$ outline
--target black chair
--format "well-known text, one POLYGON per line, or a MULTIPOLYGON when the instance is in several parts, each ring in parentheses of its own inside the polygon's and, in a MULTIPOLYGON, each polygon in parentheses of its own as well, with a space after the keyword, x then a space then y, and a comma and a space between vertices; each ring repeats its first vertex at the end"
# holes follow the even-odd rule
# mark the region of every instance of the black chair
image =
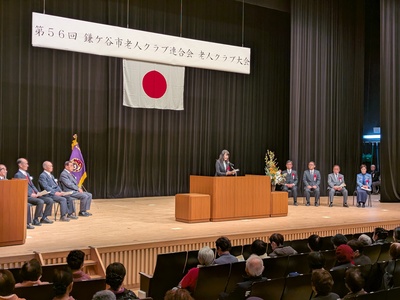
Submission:
POLYGON ((308 239, 302 239, 300 240, 293 240, 291 243, 291 247, 294 249, 299 253, 309 253, 310 251, 310 249, 308 247, 308 239))
POLYGON ((285 278, 278 278, 276 279, 269 280, 262 282, 257 282, 253 284, 251 291, 251 296, 254 297, 258 297, 262 299, 271 300, 280 300, 282 296, 285 285, 285 278))
POLYGON ((347 269, 346 268, 343 268, 339 269, 331 271, 330 272, 332 276, 334 283, 332 290, 332 292, 336 293, 337 294, 342 298, 349 292, 345 284, 345 273, 347 269))
MULTIPOLYGON (((15 288, 14 293, 20 298, 24 298, 27 300, 49 300, 53 299, 54 295, 53 284, 45 284, 47 285, 43 285, 28 287, 23 287, 15 288)), ((93 296, 92 294, 91 297, 93 296)))
POLYGON ((205 267, 200 268, 198 277, 196 287, 193 294, 193 298, 197 300, 203 300, 218 299, 220 293, 225 291, 226 289, 231 268, 231 264, 225 264, 221 265, 217 265, 205 267))
POLYGON ((20 275, 20 272, 21 268, 10 268, 12 269, 8 269, 13 275, 14 278, 16 283, 19 283, 23 281, 20 275))
POLYGON ((187 252, 187 257, 184 270, 184 275, 191 269, 195 267, 199 264, 198 258, 198 254, 199 250, 192 250, 187 252))
POLYGON ((329 236, 327 237, 321 237, 320 239, 321 247, 321 251, 329 250, 333 250, 334 248, 333 243, 332 245, 331 238, 333 237, 329 236))
POLYGON ((395 268, 393 274, 393 284, 394 284, 393 286, 397 288, 398 287, 400 287, 400 259, 396 260, 396 263, 395 268))
POLYGON ((388 263, 389 262, 377 262, 371 266, 371 269, 368 277, 366 278, 365 283, 365 287, 364 289, 368 292, 375 292, 381 290, 382 286, 382 282, 383 274, 385 273, 385 269, 388 263))
POLYGON ((363 251, 364 255, 368 256, 371 260, 372 265, 373 264, 377 262, 381 252, 381 245, 379 244, 375 244, 370 246, 365 247, 363 251))
POLYGON ((304 253, 302 254, 292 255, 288 257, 288 264, 285 272, 285 276, 286 276, 290 273, 296 272, 300 274, 306 274, 310 273, 310 270, 308 262, 308 258, 309 254, 308 253, 304 253))
POLYGON ((247 262, 243 261, 242 262, 232 263, 231 265, 231 269, 229 279, 225 291, 229 293, 233 291, 235 287, 238 282, 242 282, 244 278, 245 275, 246 277, 245 267, 246 269, 246 263, 247 262))
POLYGON ((305 274, 307 275, 302 275, 294 277, 290 277, 286 278, 284 291, 281 300, 290 300, 294 299, 299 300, 309 300, 311 297, 313 290, 312 292, 311 281, 311 274, 305 274))
POLYGON ((41 280, 45 282, 53 282, 54 272, 56 269, 65 269, 67 266, 66 262, 65 264, 60 264, 48 265, 42 266, 42 275, 41 280))
POLYGON ((389 252, 389 249, 391 245, 391 243, 385 243, 381 245, 381 250, 379 256, 377 260, 378 262, 383 261, 387 261, 391 259, 389 252))
POLYGON ((264 265, 264 269, 263 276, 269 279, 272 279, 284 277, 285 275, 288 264, 288 256, 283 256, 285 257, 269 258, 263 259, 264 265))
POLYGON ((336 251, 334 250, 326 250, 328 251, 323 251, 321 252, 323 255, 325 259, 325 269, 328 270, 329 270, 335 266, 336 262, 336 251))
MULTIPOLYGON (((366 206, 372 207, 372 205, 371 192, 368 192, 367 190, 368 197, 366 202, 366 206)), ((357 195, 357 191, 356 189, 353 193, 353 207, 355 204, 355 198, 357 195)))
POLYGON ((400 299, 400 288, 398 287, 391 289, 387 292, 387 299, 400 299))
POLYGON ((107 289, 106 288, 106 281, 103 277, 103 279, 95 279, 84 281, 74 282, 72 290, 70 294, 74 299, 91 299, 96 292, 107 289))
POLYGON ((394 230, 389 230, 388 232, 388 236, 386 240, 386 241, 390 243, 394 242, 394 240, 393 236, 394 230))
POLYGON ((363 295, 356 297, 356 299, 363 300, 388 300, 397 299, 395 298, 388 298, 388 291, 384 290, 382 290, 380 291, 363 295))
POLYGON ((247 258, 249 258, 252 253, 251 248, 251 244, 247 244, 243 246, 243 250, 242 254, 245 260, 247 260, 247 258))
POLYGON ((239 246, 233 246, 230 251, 231 254, 236 257, 242 255, 243 247, 242 245, 237 245, 239 246))

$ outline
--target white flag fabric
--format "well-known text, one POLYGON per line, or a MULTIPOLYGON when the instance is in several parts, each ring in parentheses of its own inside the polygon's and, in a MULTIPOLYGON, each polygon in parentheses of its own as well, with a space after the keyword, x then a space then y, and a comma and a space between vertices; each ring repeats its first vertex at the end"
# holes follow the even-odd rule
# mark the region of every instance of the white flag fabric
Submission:
POLYGON ((183 110, 184 77, 185 69, 184 67, 150 63, 124 59, 123 62, 123 105, 128 107, 139 108, 165 109, 174 110, 183 110))

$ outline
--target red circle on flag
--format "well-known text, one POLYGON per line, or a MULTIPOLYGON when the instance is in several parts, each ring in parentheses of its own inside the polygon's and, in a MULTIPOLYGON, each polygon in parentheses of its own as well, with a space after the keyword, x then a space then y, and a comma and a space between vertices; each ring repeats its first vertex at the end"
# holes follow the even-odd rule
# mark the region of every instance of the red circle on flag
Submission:
POLYGON ((142 82, 143 89, 144 91, 149 97, 157 99, 163 97, 167 89, 167 83, 165 78, 160 72, 153 70, 144 75, 142 82))

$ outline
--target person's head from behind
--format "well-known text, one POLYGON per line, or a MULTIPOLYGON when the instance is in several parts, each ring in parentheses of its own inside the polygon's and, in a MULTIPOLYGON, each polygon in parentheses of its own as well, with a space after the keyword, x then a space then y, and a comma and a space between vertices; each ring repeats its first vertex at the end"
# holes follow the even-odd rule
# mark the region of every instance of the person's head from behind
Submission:
POLYGON ((12 295, 14 290, 15 284, 15 280, 12 274, 9 270, 0 270, 0 296, 8 296, 12 295))
POLYGON ((283 235, 278 233, 273 233, 269 238, 271 245, 272 250, 274 250, 278 247, 283 246, 284 240, 284 239, 283 235))
POLYGON ((310 252, 308 256, 308 263, 311 271, 312 270, 319 269, 323 269, 325 265, 325 259, 324 255, 320 252, 310 252))
POLYGON ((386 240, 386 239, 388 236, 388 231, 385 229, 380 227, 376 227, 374 231, 373 238, 374 241, 382 240, 386 240))
POLYGON ((31 261, 25 263, 22 267, 20 271, 21 278, 25 281, 37 281, 41 278, 42 274, 42 268, 38 260, 36 259, 29 260, 31 261))
POLYGON ((230 251, 231 247, 231 243, 230 241, 227 237, 221 236, 223 237, 218 238, 215 243, 216 245, 217 251, 219 255, 222 253, 230 251))
POLYGON ((321 244, 319 235, 313 234, 314 235, 310 235, 308 239, 308 248, 312 251, 320 251, 321 247, 321 244))
POLYGON ((400 259, 400 243, 396 242, 394 243, 392 243, 389 249, 389 254, 392 260, 395 260, 400 259))
POLYGON ((258 255, 252 254, 246 261, 246 266, 245 270, 248 276, 253 277, 257 277, 262 276, 264 269, 263 261, 262 260, 258 255))
POLYGON ((331 241, 335 249, 341 245, 346 245, 348 241, 346 237, 342 234, 337 234, 331 238, 331 241))
POLYGON ((74 271, 80 270, 83 266, 85 255, 83 251, 79 250, 74 250, 70 252, 67 257, 67 263, 73 272, 74 271))
POLYGON ((166 296, 165 294, 164 300, 194 300, 191 296, 188 290, 185 289, 175 288, 174 289, 167 291, 166 296))
POLYGON ((319 296, 325 296, 329 295, 332 289, 334 282, 330 273, 327 271, 323 269, 317 269, 312 272, 311 280, 312 284, 312 287, 315 293, 319 296))
POLYGON ((267 243, 259 239, 255 239, 257 240, 254 240, 251 246, 251 253, 256 255, 261 256, 265 254, 267 250, 267 243))
POLYGON ((347 287, 352 293, 356 293, 362 290, 364 285, 364 279, 359 269, 354 267, 350 267, 346 272, 345 277, 345 283, 347 287))
POLYGON ((354 240, 352 240, 348 241, 347 245, 351 247, 353 251, 354 255, 353 254, 354 258, 358 257, 363 254, 364 245, 361 241, 352 239, 354 240))
POLYGON ((102 290, 104 291, 99 291, 93 295, 92 300, 116 300, 116 294, 109 290, 102 290))
POLYGON ((364 234, 361 234, 358 239, 358 241, 362 242, 364 246, 370 246, 372 244, 372 240, 371 239, 368 235, 364 234))
POLYGON ((200 264, 200 265, 207 266, 213 264, 214 260, 214 253, 212 249, 209 247, 207 246, 200 249, 198 255, 198 260, 200 264))
POLYGON ((57 269, 54 271, 53 282, 53 288, 56 298, 60 298, 67 295, 72 291, 73 281, 73 277, 72 272, 70 268, 66 268, 64 269, 57 269))
POLYGON ((353 249, 350 246, 346 245, 341 245, 336 248, 336 258, 338 262, 338 263, 343 264, 350 263, 353 261, 354 255, 353 249))
POLYGON ((115 262, 111 264, 106 268, 106 283, 110 286, 111 290, 115 291, 119 290, 124 280, 126 274, 126 270, 123 264, 122 264, 118 262, 115 262))
POLYGON ((400 242, 400 227, 396 227, 393 232, 393 236, 394 242, 400 242))

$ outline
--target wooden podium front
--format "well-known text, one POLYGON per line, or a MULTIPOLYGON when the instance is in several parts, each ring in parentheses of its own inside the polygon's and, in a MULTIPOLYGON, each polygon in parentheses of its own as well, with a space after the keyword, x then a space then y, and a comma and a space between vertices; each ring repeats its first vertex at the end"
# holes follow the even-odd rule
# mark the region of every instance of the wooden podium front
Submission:
POLYGON ((270 177, 263 175, 229 176, 218 177, 212 176, 198 176, 190 175, 190 193, 208 194, 211 198, 211 221, 222 221, 249 218, 261 218, 270 217, 270 212, 271 208, 270 201, 271 188, 270 177))
POLYGON ((26 236, 27 218, 27 180, 0 180, 0 246, 5 246, 23 244, 25 243, 26 236))

